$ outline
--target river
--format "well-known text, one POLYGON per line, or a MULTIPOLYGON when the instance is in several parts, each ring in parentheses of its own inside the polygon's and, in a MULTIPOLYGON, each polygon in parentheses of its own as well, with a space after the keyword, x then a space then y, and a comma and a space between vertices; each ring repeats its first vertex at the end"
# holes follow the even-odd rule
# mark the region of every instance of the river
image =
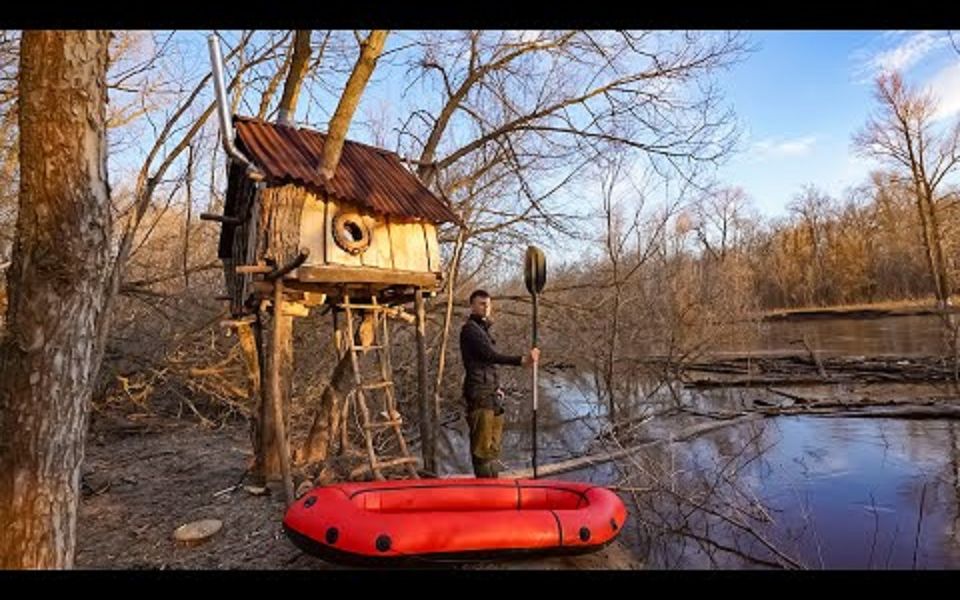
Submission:
MULTIPOLYGON (((960 423, 947 420, 913 420, 796 416, 759 419, 719 429, 686 442, 670 442, 670 436, 698 420, 693 417, 653 418, 639 427, 640 439, 664 439, 625 459, 557 476, 619 486, 633 519, 620 538, 651 568, 765 568, 777 565, 817 569, 940 569, 960 567, 960 423)), ((803 338, 819 352, 846 356, 936 353, 940 342, 936 317, 911 316, 864 320, 830 319, 801 322, 778 322, 762 325, 749 347, 729 345, 723 351, 787 352, 798 348, 789 341, 803 338)), ((538 442, 540 465, 603 450, 599 435, 608 425, 606 405, 595 396, 588 377, 563 372, 542 378, 538 442)), ((675 386, 671 395, 662 386, 619 410, 636 418, 677 401, 700 410, 742 408, 758 401, 776 401, 768 391, 742 388, 691 390, 675 386)), ((531 466, 531 409, 520 392, 509 406, 503 456, 507 470, 531 466)), ((448 432, 447 473, 469 472, 464 424, 448 432)))

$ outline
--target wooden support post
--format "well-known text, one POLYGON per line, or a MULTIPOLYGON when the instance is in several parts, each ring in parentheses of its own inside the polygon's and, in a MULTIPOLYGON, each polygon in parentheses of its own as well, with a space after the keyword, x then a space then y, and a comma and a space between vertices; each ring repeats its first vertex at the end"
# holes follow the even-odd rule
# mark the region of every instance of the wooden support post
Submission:
MULTIPOLYGON (((257 311, 257 326, 254 331, 261 374, 260 396, 257 400, 256 412, 259 423, 259 445, 255 448, 257 464, 261 465, 262 481, 264 485, 275 475, 277 462, 274 457, 279 458, 279 454, 270 452, 274 445, 275 434, 274 415, 271 399, 272 395, 270 373, 270 361, 273 356, 272 352, 268 357, 266 352, 263 317, 263 311, 257 311)), ((271 319, 269 331, 272 341, 276 337, 273 332, 277 325, 276 319, 271 319)))
MULTIPOLYGON (((445 314, 443 331, 438 359, 437 375, 435 380, 433 410, 434 416, 433 422, 439 426, 440 403, 441 399, 440 394, 442 389, 446 350, 449 339, 450 326, 452 321, 455 284, 462 249, 465 241, 466 227, 460 227, 457 238, 447 277, 447 304, 445 314)), ((440 436, 446 441, 446 436, 440 436)))
POLYGON ((274 282, 274 315, 273 338, 271 346, 272 358, 270 365, 270 402, 273 414, 277 449, 279 457, 286 501, 288 506, 295 500, 295 496, 292 479, 288 443, 286 436, 284 414, 281 391, 280 370, 280 364, 283 359, 282 347, 288 324, 291 324, 291 318, 283 316, 283 280, 279 276, 274 282))
MULTIPOLYGON (((255 407, 260 403, 261 393, 261 369, 258 340, 260 336, 260 324, 259 319, 237 321, 236 328, 239 342, 247 374, 247 383, 248 397, 251 403, 255 407)), ((253 479, 259 483, 265 480, 261 429, 264 427, 264 423, 258 412, 254 409, 251 420, 251 435, 254 449, 255 461, 252 469, 253 479)))
POLYGON ((428 388, 425 325, 425 305, 422 288, 417 288, 414 297, 415 302, 418 378, 419 409, 421 442, 421 451, 424 467, 428 472, 436 474, 436 450, 435 431, 436 425, 435 416, 428 388))

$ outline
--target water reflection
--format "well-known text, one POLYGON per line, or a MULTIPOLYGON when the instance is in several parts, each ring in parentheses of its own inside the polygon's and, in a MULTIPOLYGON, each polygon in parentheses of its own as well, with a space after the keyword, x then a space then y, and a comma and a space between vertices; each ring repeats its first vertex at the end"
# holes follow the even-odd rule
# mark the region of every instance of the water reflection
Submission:
MULTIPOLYGON (((960 556, 954 535, 954 522, 957 516, 956 481, 951 464, 955 425, 945 421, 926 421, 917 429, 917 422, 880 419, 785 417, 771 420, 767 428, 773 444, 753 468, 741 476, 760 493, 763 500, 780 512, 780 526, 790 530, 808 522, 815 533, 799 539, 800 552, 810 564, 834 568, 943 568, 960 566, 960 556)), ((699 459, 717 453, 706 440, 693 448, 699 459)))
MULTIPOLYGON (((670 494, 661 490, 638 496, 631 510, 634 526, 623 532, 623 539, 653 568, 754 568, 759 564, 738 554, 783 564, 760 539, 810 568, 960 568, 959 494, 960 444, 956 423, 937 420, 916 421, 798 416, 753 421, 717 430, 684 444, 665 444, 648 448, 632 458, 561 475, 611 485, 643 480, 637 473, 659 473, 659 484, 672 486, 670 494), (761 533, 753 536, 725 521, 706 528, 690 516, 689 500, 681 499, 681 491, 718 511, 724 501, 723 508, 761 533), (723 550, 688 535, 702 536, 705 530, 723 550), (724 497, 718 500, 702 494, 705 487, 724 497), (691 529, 682 533, 678 524, 691 529)), ((597 436, 607 428, 605 404, 597 401, 583 381, 573 377, 546 378, 539 413, 538 445, 540 465, 601 450, 604 446, 597 436)), ((671 406, 676 399, 699 410, 740 410, 764 395, 763 391, 738 389, 660 391, 643 404, 637 403, 627 415, 642 421, 644 414, 671 406)), ((508 469, 531 466, 531 411, 528 403, 519 401, 511 404, 502 457, 508 469)), ((445 474, 470 472, 464 423, 448 434, 454 456, 445 465, 445 474)), ((698 419, 689 415, 682 418, 657 418, 644 423, 640 438, 664 439, 698 419)))
POLYGON ((872 319, 848 319, 836 318, 809 320, 800 322, 778 321, 764 323, 744 329, 744 335, 719 346, 718 352, 803 352, 803 346, 792 343, 805 337, 812 347, 827 354, 845 355, 937 355, 943 351, 942 324, 936 315, 913 315, 872 319))

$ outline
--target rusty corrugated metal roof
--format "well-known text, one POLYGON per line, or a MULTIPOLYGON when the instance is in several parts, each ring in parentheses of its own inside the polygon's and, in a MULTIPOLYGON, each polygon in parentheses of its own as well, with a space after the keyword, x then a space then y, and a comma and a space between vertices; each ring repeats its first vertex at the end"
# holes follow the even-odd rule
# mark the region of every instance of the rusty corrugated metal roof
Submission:
POLYGON ((270 123, 246 117, 234 116, 234 122, 239 146, 244 153, 266 172, 268 180, 275 182, 293 182, 332 196, 339 200, 355 203, 370 210, 390 215, 428 219, 435 223, 459 220, 447 204, 427 189, 414 174, 404 168, 396 154, 383 149, 351 141, 345 141, 340 160, 333 178, 326 182, 319 172, 325 135, 314 130, 270 123))

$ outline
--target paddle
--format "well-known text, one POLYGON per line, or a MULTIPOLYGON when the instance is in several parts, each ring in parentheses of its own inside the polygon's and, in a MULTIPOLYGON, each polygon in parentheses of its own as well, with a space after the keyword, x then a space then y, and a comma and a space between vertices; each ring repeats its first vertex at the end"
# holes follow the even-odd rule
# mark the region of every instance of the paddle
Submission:
MULTIPOLYGON (((524 271, 525 284, 532 297, 533 312, 532 341, 532 347, 538 347, 538 295, 543 289, 546 278, 546 272, 545 257, 542 251, 534 246, 529 246, 526 252, 524 271)), ((538 397, 538 362, 533 365, 532 383, 533 391, 533 410, 532 423, 533 445, 533 478, 537 479, 537 419, 538 397)))

